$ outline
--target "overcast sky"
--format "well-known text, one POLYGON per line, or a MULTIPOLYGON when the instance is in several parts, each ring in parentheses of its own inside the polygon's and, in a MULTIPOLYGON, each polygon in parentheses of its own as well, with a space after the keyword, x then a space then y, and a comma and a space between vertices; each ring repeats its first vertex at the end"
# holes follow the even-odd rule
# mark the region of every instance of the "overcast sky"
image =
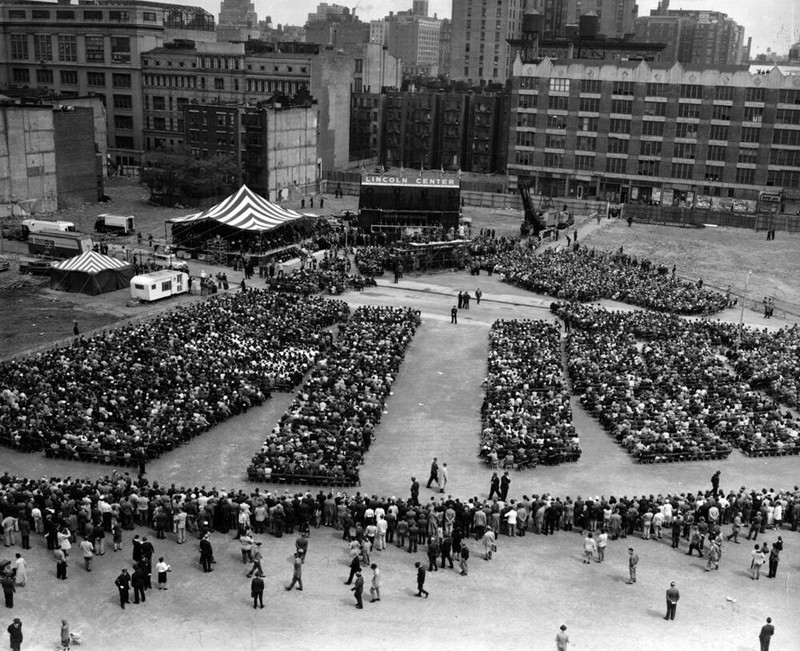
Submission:
MULTIPOLYGON (((723 11, 746 28, 745 37, 753 36, 753 53, 765 52, 768 47, 779 53, 786 53, 791 43, 800 41, 800 0, 671 0, 670 7, 674 9, 703 9, 723 11)), ((309 13, 315 10, 319 0, 294 0, 287 2, 274 2, 270 0, 254 0, 259 19, 263 20, 268 14, 272 17, 273 23, 304 24, 309 13)), ((360 0, 335 1, 329 0, 329 4, 339 4, 352 8, 358 5, 357 13, 362 20, 379 19, 391 12, 411 8, 412 0, 360 0)), ((460 2, 464 0, 429 0, 430 15, 436 13, 441 18, 450 17, 453 1, 460 2)), ((639 0, 639 16, 646 16, 657 6, 659 0, 639 0)), ((218 17, 220 0, 200 0, 199 4, 218 17)), ((184 0, 185 5, 199 0, 184 0)))

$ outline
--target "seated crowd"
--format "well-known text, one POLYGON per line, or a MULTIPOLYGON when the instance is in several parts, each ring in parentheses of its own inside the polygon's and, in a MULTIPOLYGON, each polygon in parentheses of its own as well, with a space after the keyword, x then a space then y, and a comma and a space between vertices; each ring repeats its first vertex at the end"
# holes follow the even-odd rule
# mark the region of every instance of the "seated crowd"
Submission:
POLYGON ((45 450, 49 455, 122 464, 156 456, 238 413, 263 402, 274 388, 287 388, 298 384, 333 338, 327 328, 347 318, 349 307, 344 302, 256 291, 222 294, 209 300, 178 308, 151 319, 109 330, 69 348, 54 349, 32 356, 11 360, 0 365, 0 442, 25 450, 45 450))
POLYGON ((358 484, 359 466, 370 445, 375 427, 380 421, 384 404, 409 344, 420 321, 418 314, 408 308, 378 307, 359 307, 328 352, 319 359, 310 376, 281 420, 268 435, 259 453, 254 456, 248 474, 255 479, 267 481, 293 481, 313 477, 332 477, 344 485, 358 484))
POLYGON ((588 302, 603 299, 611 299, 662 312, 697 315, 714 313, 725 308, 727 302, 724 295, 706 290, 696 284, 681 281, 670 275, 666 267, 656 267, 648 260, 640 260, 620 252, 598 252, 577 245, 569 249, 548 249, 536 255, 531 247, 521 244, 512 251, 498 256, 495 261, 495 271, 501 274, 504 281, 537 293, 547 294, 564 300, 588 302))
POLYGON ((630 454, 644 461, 682 460, 727 457, 733 444, 748 454, 800 454, 800 426, 773 399, 749 385, 747 378, 738 376, 724 361, 724 346, 735 338, 735 325, 704 320, 690 322, 673 316, 647 312, 615 312, 574 304, 553 304, 552 309, 571 329, 567 344, 570 376, 583 404, 630 454))
POLYGON ((390 258, 390 252, 385 246, 372 245, 374 246, 363 246, 357 249, 355 255, 355 261, 360 273, 366 276, 376 277, 382 276, 390 258))
POLYGON ((485 381, 486 393, 482 408, 482 436, 480 456, 494 467, 500 465, 524 468, 576 460, 580 455, 579 441, 573 425, 569 390, 563 377, 560 341, 560 332, 555 325, 542 321, 500 321, 493 323, 489 337, 488 375, 485 381))
POLYGON ((775 333, 764 330, 747 329, 743 335, 739 350, 730 356, 735 368, 740 375, 748 379, 749 384, 754 388, 763 390, 776 400, 796 409, 800 406, 800 327, 796 324, 789 328, 784 328, 775 333))
POLYGON ((268 278, 267 283, 271 290, 279 292, 286 292, 300 294, 305 296, 322 292, 333 295, 339 295, 350 289, 361 291, 364 287, 375 286, 374 278, 364 276, 360 274, 351 274, 335 269, 328 269, 310 270, 296 269, 287 275, 283 275, 275 278, 268 278))

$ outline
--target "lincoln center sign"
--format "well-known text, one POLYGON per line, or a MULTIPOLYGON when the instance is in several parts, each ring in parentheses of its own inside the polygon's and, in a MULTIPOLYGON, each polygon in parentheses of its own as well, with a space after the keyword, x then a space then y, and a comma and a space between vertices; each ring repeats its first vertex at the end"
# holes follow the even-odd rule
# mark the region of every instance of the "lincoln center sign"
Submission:
POLYGON ((362 182, 363 185, 382 186, 426 186, 449 187, 459 187, 459 183, 457 179, 453 178, 440 178, 397 175, 366 175, 362 182))

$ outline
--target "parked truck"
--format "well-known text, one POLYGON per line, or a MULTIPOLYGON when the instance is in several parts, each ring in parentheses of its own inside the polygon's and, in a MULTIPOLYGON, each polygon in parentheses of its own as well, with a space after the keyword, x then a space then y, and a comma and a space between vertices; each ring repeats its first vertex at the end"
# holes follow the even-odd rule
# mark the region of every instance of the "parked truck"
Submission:
POLYGON ((100 233, 111 233, 125 235, 132 234, 135 230, 135 217, 132 215, 117 215, 105 213, 99 215, 95 223, 95 230, 100 233))

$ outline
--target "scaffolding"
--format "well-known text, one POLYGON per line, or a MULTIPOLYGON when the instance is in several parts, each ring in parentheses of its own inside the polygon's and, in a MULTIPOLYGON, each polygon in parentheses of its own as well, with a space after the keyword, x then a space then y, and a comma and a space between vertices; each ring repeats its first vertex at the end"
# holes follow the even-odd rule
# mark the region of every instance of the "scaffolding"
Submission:
POLYGON ((209 264, 221 266, 228 264, 228 251, 229 253, 228 241, 220 236, 216 236, 215 238, 208 240, 207 245, 206 258, 209 264))

